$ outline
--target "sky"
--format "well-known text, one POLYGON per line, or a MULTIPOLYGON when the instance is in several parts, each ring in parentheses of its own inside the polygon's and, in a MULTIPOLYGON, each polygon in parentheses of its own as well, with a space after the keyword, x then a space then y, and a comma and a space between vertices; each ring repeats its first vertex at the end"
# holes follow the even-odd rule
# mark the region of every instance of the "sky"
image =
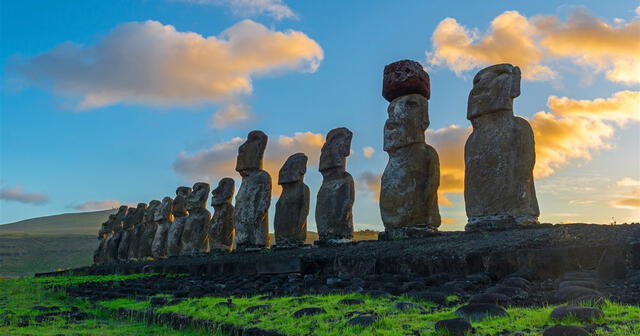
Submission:
MULTIPOLYGON (((234 171, 237 149, 250 130, 260 129, 269 136, 264 168, 274 176, 289 155, 303 151, 310 157, 306 177, 312 195, 308 229, 315 230, 315 196, 321 183, 317 159, 327 131, 337 127, 348 127, 354 134, 347 168, 356 180, 355 229, 383 230, 377 201, 380 177, 389 157, 382 149, 382 134, 388 103, 381 96, 383 66, 402 59, 417 60, 431 76, 430 123, 426 139, 439 152, 441 169, 439 199, 443 230, 462 230, 466 222, 463 195, 464 166, 463 148, 471 126, 466 117, 467 99, 475 72, 494 63, 511 63, 522 68, 521 96, 515 99, 514 113, 531 122, 536 142, 535 180, 542 222, 624 223, 640 221, 640 1, 484 1, 421 1, 181 0, 43 1, 25 0, 0 3, 0 224, 54 214, 105 209, 174 196, 176 187, 205 180, 215 186, 222 177, 234 177, 238 189, 241 177, 234 171)), ((275 185, 270 214, 271 229, 280 186, 275 185)))

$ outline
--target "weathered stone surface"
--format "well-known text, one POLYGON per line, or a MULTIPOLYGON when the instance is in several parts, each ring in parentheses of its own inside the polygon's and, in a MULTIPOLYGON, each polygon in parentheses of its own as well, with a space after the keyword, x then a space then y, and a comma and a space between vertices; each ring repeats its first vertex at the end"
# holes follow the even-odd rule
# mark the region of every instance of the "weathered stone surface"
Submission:
POLYGON ((603 254, 601 258, 597 267, 597 273, 599 278, 605 281, 608 281, 616 279, 623 279, 627 276, 626 259, 627 259, 624 251, 619 249, 607 249, 603 254))
POLYGON ((210 187, 209 183, 199 182, 193 185, 192 191, 187 199, 187 204, 188 215, 185 221, 183 231, 181 238, 181 255, 192 255, 209 252, 209 240, 208 236, 209 228, 209 224, 211 216, 209 212, 206 208, 206 203, 209 195, 210 187))
POLYGON ((392 101, 388 109, 388 117, 384 129, 384 149, 389 155, 389 161, 381 178, 380 210, 387 235, 396 236, 405 236, 408 228, 422 228, 428 231, 435 231, 440 226, 441 220, 438 207, 437 192, 440 181, 440 172, 438 155, 434 148, 426 144, 424 133, 429 124, 428 111, 428 102, 426 98, 416 93, 399 97, 392 101))
POLYGON ((567 286, 557 290, 555 294, 555 298, 559 301, 564 302, 577 299, 582 297, 589 296, 600 296, 603 294, 593 289, 577 286, 567 286))
POLYGON ((108 263, 112 263, 117 262, 118 258, 118 249, 122 234, 123 221, 128 211, 128 206, 120 206, 115 216, 108 229, 112 233, 107 236, 106 241, 106 250, 105 261, 108 263))
POLYGON ((575 326, 555 325, 544 330, 543 336, 589 336, 590 334, 586 330, 579 326, 575 326))
POLYGON ((346 160, 350 153, 352 132, 346 128, 337 128, 332 130, 327 134, 326 141, 321 150, 319 169, 323 176, 323 181, 317 196, 315 216, 320 242, 330 242, 351 241, 353 234, 353 218, 352 209, 355 198, 355 191, 353 178, 346 170, 346 160))
POLYGON ((278 183, 282 186, 282 193, 276 204, 276 209, 274 221, 275 237, 277 246, 292 246, 303 245, 306 239, 307 229, 307 217, 309 213, 310 193, 310 189, 303 181, 308 159, 306 155, 302 153, 297 153, 290 156, 284 164, 279 173, 279 179, 278 183))
POLYGON ((456 310, 455 314, 464 318, 468 320, 474 321, 483 319, 490 316, 505 316, 509 314, 501 307, 495 304, 483 303, 474 303, 463 306, 456 310))
POLYGON ((533 169, 535 162, 534 136, 530 125, 525 119, 513 116, 513 101, 520 93, 520 69, 509 64, 498 64, 481 70, 475 77, 473 88, 469 95, 467 117, 473 125, 473 131, 467 140, 465 147, 465 185, 464 194, 468 223, 464 230, 471 231, 507 229, 538 224, 539 210, 534 186, 533 169))
POLYGON ((410 60, 403 60, 386 65, 384 69, 382 95, 386 100, 390 102, 401 96, 411 94, 419 94, 428 99, 430 98, 430 83, 429 76, 420 63, 410 60))
POLYGON ((236 198, 234 218, 235 236, 235 248, 264 248, 269 246, 268 221, 268 210, 271 200, 271 177, 266 171, 262 170, 263 162, 263 156, 267 143, 268 137, 262 131, 253 131, 248 134, 247 141, 239 147, 236 169, 242 177, 242 182, 236 198))
POLYGON ((172 213, 173 207, 173 199, 169 197, 164 197, 160 206, 157 207, 154 216, 154 220, 157 224, 157 230, 156 230, 152 245, 152 256, 157 259, 168 257, 167 243, 168 239, 168 233, 173 221, 173 217, 172 213))
POLYGON ((129 210, 134 211, 134 215, 129 218, 131 222, 130 224, 132 227, 131 232, 129 238, 128 250, 127 255, 127 260, 134 260, 138 258, 139 246, 139 242, 142 231, 141 225, 144 221, 148 207, 146 203, 139 203, 135 210, 129 210))
POLYGON ((161 203, 158 199, 150 201, 141 223, 136 229, 138 238, 137 243, 137 252, 136 259, 142 259, 152 257, 152 246, 158 224, 155 220, 155 214, 161 203))
POLYGON ((107 248, 108 238, 112 233, 111 227, 116 215, 112 213, 105 222, 101 224, 101 227, 98 233, 99 244, 96 250, 95 250, 93 258, 94 264, 104 264, 108 262, 107 257, 107 248))
POLYGON ((225 250, 229 251, 233 249, 233 245, 235 233, 234 224, 234 207, 231 203, 235 189, 235 183, 233 179, 229 178, 223 178, 219 183, 217 188, 212 191, 212 196, 211 203, 214 208, 214 213, 211 220, 209 236, 210 246, 210 250, 225 250))
POLYGON ((555 320, 562 320, 566 318, 573 317, 583 322, 591 322, 596 319, 600 318, 604 316, 604 312, 600 309, 591 307, 571 306, 562 306, 554 309, 551 313, 551 318, 555 320))
POLYGON ((146 203, 138 203, 137 207, 129 209, 123 221, 123 228, 122 235, 118 249, 118 259, 121 261, 129 260, 129 250, 132 244, 137 245, 135 241, 136 236, 135 229, 139 222, 140 223, 141 219, 144 215, 147 205, 146 203))
POLYGON ((473 328, 469 322, 462 318, 455 318, 453 319, 447 319, 436 322, 435 327, 436 330, 441 330, 445 331, 447 336, 464 336, 470 334, 473 328))
POLYGON ((181 242, 182 233, 184 228, 184 224, 188 216, 187 205, 187 201, 192 191, 191 187, 179 186, 176 191, 176 196, 173 202, 173 207, 172 211, 173 217, 173 223, 170 227, 168 233, 167 244, 168 256, 172 257, 180 255, 182 247, 181 242))

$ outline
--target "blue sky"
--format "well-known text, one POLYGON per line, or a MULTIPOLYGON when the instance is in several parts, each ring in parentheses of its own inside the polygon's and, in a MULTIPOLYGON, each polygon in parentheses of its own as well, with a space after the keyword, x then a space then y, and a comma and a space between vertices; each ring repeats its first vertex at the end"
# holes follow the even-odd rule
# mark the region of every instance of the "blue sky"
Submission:
MULTIPOLYGON (((441 156, 455 156, 466 127, 466 103, 473 75, 485 65, 505 60, 525 68, 521 96, 516 99, 515 113, 530 118, 541 144, 538 153, 540 169, 536 183, 543 222, 579 222, 640 221, 640 101, 640 81, 623 77, 626 69, 640 72, 640 56, 633 56, 637 42, 623 42, 637 33, 640 1, 527 2, 425 1, 269 1, 278 10, 233 5, 225 0, 25 2, 3 2, 0 15, 2 90, 0 110, 0 223, 59 213, 94 209, 118 203, 132 204, 175 195, 175 187, 205 180, 215 185, 220 177, 240 177, 227 167, 233 156, 233 139, 258 128, 270 136, 266 159, 276 172, 287 156, 299 150, 319 151, 317 136, 323 136, 332 128, 345 126, 355 132, 347 168, 359 184, 354 212, 356 229, 382 229, 375 193, 375 177, 383 171, 388 156, 382 150, 382 132, 388 103, 380 96, 383 65, 402 59, 414 59, 424 64, 431 76, 430 127, 426 142, 436 144, 441 156), (246 68, 243 76, 251 80, 251 88, 238 93, 204 92, 195 98, 187 93, 168 102, 162 98, 165 91, 140 98, 133 83, 155 71, 149 64, 164 64, 162 57, 120 40, 150 27, 148 20, 157 21, 157 27, 173 26, 178 34, 188 32, 225 39, 223 32, 233 27, 257 38, 251 43, 237 42, 243 56, 256 54, 261 65, 234 64, 246 68), (111 75, 109 66, 88 81, 78 81, 87 69, 64 68, 46 69, 36 63, 36 55, 52 55, 53 49, 68 41, 82 48, 94 47, 110 35, 116 48, 93 48, 118 69, 112 54, 131 50, 139 65, 129 69, 130 75, 111 75), (484 37, 491 36, 491 21, 513 23, 514 39, 499 43, 492 57, 482 45, 484 37), (129 90, 109 103, 79 108, 84 92, 103 90, 109 85, 129 90), (285 58, 282 50, 272 51, 270 63, 256 47, 281 33, 301 50, 285 58), (453 37, 442 22, 449 17, 456 20, 447 27, 463 27, 473 40, 470 46, 434 44, 435 36, 453 37), (544 56, 532 61, 513 51, 527 45, 519 38, 530 33, 544 56), (212 118, 232 106, 240 106, 244 120, 230 120, 227 125, 212 125, 212 118), (556 30, 517 26, 521 19, 533 26, 540 14, 555 18, 559 24, 556 30), (603 23, 610 40, 620 38, 619 45, 591 44, 603 23), (583 13, 581 28, 573 31, 570 18, 576 13, 583 13), (549 96, 558 97, 553 114, 534 116, 539 111, 551 112, 549 96), (122 35, 114 34, 114 29, 130 22, 139 22, 121 29, 122 35), (553 74, 535 71, 536 64, 548 68, 553 74), (364 146, 375 150, 369 159, 363 153, 364 146), (575 43, 574 51, 561 48, 568 43, 575 43), (610 100, 605 105, 596 99, 610 100)), ((443 182, 442 191, 449 202, 440 204, 446 230, 462 229, 466 221, 460 186, 443 182)), ((175 92, 192 84, 172 71, 148 82, 175 92)), ((306 181, 315 196, 322 179, 311 153, 306 181)), ((210 57, 213 68, 204 74, 211 77, 222 76, 217 67, 225 68, 225 59, 210 57)), ((443 164, 453 175, 461 173, 455 157, 443 164)), ((210 65, 205 52, 194 63, 210 65)), ((315 228, 312 212, 309 227, 315 228)))

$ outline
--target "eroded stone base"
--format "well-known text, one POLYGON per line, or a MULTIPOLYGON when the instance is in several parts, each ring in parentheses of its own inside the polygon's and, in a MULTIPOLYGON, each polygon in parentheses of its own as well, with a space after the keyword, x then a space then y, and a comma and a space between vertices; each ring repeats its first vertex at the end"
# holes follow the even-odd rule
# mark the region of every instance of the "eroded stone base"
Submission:
POLYGON ((470 217, 467 224, 465 227, 465 231, 469 232, 490 231, 495 231, 526 228, 540 225, 537 217, 531 216, 522 216, 500 215, 493 215, 495 216, 470 217))
POLYGON ((416 226, 396 228, 387 228, 384 232, 380 232, 378 236, 378 240, 385 241, 390 241, 404 239, 418 238, 422 238, 431 237, 439 234, 436 228, 431 226, 425 225, 423 226, 416 226))

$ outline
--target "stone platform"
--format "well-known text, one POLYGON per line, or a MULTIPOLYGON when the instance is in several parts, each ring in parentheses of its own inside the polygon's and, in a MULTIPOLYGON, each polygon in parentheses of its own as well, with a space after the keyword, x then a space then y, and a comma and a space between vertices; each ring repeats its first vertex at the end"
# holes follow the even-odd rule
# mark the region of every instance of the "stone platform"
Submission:
POLYGON ((238 276, 287 273, 362 276, 372 274, 401 274, 423 276, 439 273, 469 274, 483 272, 496 279, 515 272, 525 272, 531 277, 541 279, 556 277, 566 271, 585 270, 594 270, 605 256, 615 256, 613 268, 640 269, 640 224, 616 225, 573 224, 569 225, 541 225, 535 228, 495 232, 443 232, 431 237, 393 241, 363 241, 343 246, 297 248, 281 250, 265 250, 254 252, 213 253, 194 257, 178 257, 161 260, 90 266, 58 272, 36 274, 36 276, 64 275, 68 274, 79 275, 130 274, 136 273, 189 274, 213 278, 225 276, 238 276))

